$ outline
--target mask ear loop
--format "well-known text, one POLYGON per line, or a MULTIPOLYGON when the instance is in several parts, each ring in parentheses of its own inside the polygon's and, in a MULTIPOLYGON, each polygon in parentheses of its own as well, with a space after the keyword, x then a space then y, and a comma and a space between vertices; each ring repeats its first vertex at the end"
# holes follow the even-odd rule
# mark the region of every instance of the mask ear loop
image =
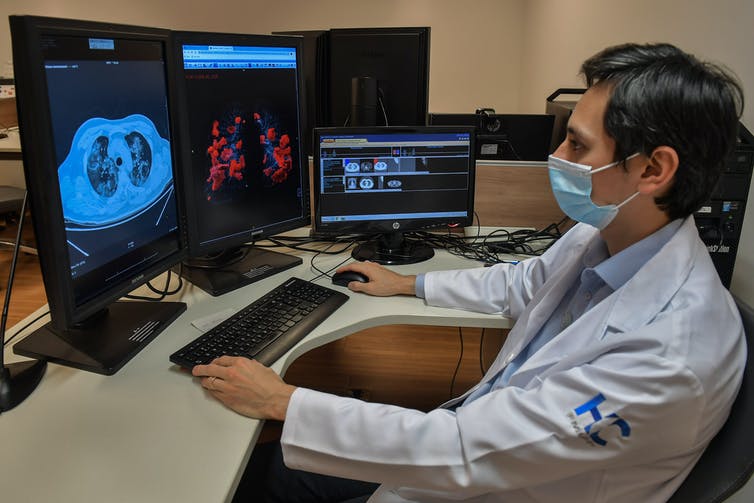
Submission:
MULTIPOLYGON (((632 195, 630 196, 625 200, 616 206, 616 209, 620 209, 620 208, 628 203, 639 195, 640 193, 641 192, 637 191, 632 195)), ((624 162, 633 158, 639 155, 639 153, 637 152, 626 158, 622 161, 618 161, 620 162, 624 162)))
POLYGON ((615 166, 619 164, 627 161, 639 155, 639 151, 621 160, 616 161, 596 169, 591 170, 592 174, 600 172, 615 166))
POLYGON ((626 204, 632 200, 640 194, 639 190, 632 195, 622 202, 620 204, 616 205, 616 209, 619 209, 626 204))

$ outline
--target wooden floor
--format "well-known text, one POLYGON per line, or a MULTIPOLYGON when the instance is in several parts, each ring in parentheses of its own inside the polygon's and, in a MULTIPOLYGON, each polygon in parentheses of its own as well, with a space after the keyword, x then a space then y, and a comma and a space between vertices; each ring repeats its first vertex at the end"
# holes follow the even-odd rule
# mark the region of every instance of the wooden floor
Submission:
MULTIPOLYGON (((38 258, 34 255, 21 252, 18 256, 13 287, 11 291, 11 300, 8 311, 8 318, 6 327, 10 328, 42 306, 47 304, 38 258)), ((14 222, 8 222, 0 232, 0 239, 3 243, 0 247, 0 294, 4 299, 6 294, 13 249, 10 244, 16 240, 17 226, 14 222)), ((24 224, 24 230, 23 241, 33 244, 34 240, 31 221, 27 218, 24 224)), ((4 219, 0 218, 0 223, 5 223, 4 219)))

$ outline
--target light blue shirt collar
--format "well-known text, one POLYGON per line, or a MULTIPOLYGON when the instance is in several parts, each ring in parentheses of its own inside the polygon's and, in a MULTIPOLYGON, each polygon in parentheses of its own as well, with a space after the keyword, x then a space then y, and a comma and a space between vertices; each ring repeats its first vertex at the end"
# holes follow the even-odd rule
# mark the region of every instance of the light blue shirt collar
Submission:
POLYGON ((652 234, 596 265, 594 270, 602 279, 614 291, 622 286, 652 257, 669 241, 682 225, 683 219, 677 219, 669 223, 652 234))

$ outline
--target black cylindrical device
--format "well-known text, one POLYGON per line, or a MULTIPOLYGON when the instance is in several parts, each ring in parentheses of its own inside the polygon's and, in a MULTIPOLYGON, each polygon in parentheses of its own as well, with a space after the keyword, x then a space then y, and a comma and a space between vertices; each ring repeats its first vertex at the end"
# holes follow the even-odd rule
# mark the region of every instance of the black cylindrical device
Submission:
POLYGON ((350 121, 349 125, 354 127, 365 126, 376 126, 377 108, 377 81, 374 77, 363 76, 359 77, 353 77, 351 81, 351 94, 350 121))

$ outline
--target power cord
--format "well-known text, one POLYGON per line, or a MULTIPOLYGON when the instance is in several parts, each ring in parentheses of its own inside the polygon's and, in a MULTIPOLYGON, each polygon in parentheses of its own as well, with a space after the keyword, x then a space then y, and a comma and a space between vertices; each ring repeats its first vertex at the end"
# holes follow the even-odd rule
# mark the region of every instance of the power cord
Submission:
POLYGON ((486 371, 483 360, 483 356, 484 342, 486 328, 482 328, 481 330, 479 346, 479 361, 480 369, 482 377, 485 375, 486 371))
POLYGON ((172 270, 168 269, 166 281, 164 288, 160 290, 155 287, 149 282, 146 283, 147 288, 158 295, 158 297, 150 297, 138 295, 125 295, 124 298, 135 300, 154 301, 154 302, 163 300, 167 296, 177 294, 183 287, 183 279, 179 271, 177 275, 179 280, 178 282, 178 286, 172 290, 169 289, 172 276, 172 270))
POLYGON ((454 396, 454 388, 456 379, 461 365, 464 352, 464 343, 462 331, 462 327, 458 327, 458 330, 460 342, 460 352, 455 370, 453 374, 452 379, 450 385, 449 399, 452 399, 454 396))
POLYGON ((28 328, 35 323, 50 313, 49 310, 39 315, 35 318, 26 324, 14 333, 11 337, 4 341, 4 347, 9 345, 14 339, 22 333, 28 328))

